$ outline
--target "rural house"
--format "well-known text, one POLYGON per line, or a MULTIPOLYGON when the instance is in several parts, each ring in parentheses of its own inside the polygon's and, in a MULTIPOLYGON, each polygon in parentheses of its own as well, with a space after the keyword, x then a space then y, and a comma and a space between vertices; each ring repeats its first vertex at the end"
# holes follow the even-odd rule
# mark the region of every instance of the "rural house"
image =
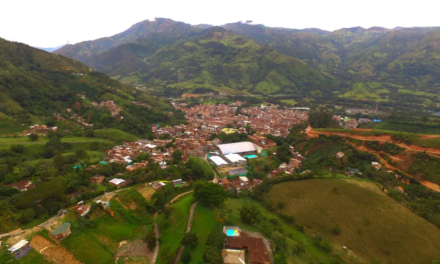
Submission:
POLYGON ((58 240, 62 240, 71 234, 71 232, 70 228, 71 224, 68 222, 64 222, 63 224, 50 233, 51 237, 58 240))
POLYGON ((92 184, 96 184, 99 185, 103 183, 105 179, 105 176, 101 175, 96 175, 90 178, 92 184))

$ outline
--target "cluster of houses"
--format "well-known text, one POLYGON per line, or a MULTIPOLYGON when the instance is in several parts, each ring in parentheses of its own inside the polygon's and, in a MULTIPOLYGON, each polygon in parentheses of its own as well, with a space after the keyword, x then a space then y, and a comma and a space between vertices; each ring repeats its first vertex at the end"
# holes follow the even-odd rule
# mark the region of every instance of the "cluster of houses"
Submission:
POLYGON ((56 127, 52 127, 45 125, 41 125, 35 124, 31 126, 29 126, 29 130, 23 132, 26 133, 35 133, 47 131, 57 131, 58 128, 55 126, 56 127))
POLYGON ((122 108, 118 106, 113 102, 115 101, 102 101, 98 104, 97 102, 92 102, 91 104, 92 106, 101 108, 109 110, 111 113, 112 117, 118 117, 121 119, 123 119, 123 117, 119 115, 122 109, 122 108))
POLYGON ((228 105, 221 104, 217 105, 198 105, 188 108, 186 103, 179 103, 173 102, 174 107, 185 112, 185 117, 191 125, 188 129, 192 130, 197 129, 213 133, 220 133, 222 129, 232 124, 240 130, 237 132, 245 132, 247 127, 253 131, 260 134, 270 134, 274 136, 287 136, 292 125, 304 122, 308 120, 308 111, 300 111, 287 108, 281 109, 274 105, 272 106, 250 107, 242 108, 238 114, 237 111, 238 107, 244 103, 239 101, 228 105))
POLYGON ((138 164, 132 164, 132 160, 141 154, 149 154, 150 158, 153 162, 160 163, 170 159, 175 150, 173 147, 166 148, 166 145, 172 141, 168 140, 156 140, 152 141, 146 140, 141 140, 134 142, 126 142, 121 145, 114 147, 108 151, 108 155, 107 157, 110 163, 120 163, 122 164, 133 165, 127 169, 131 171, 137 168, 145 167, 148 165, 148 161, 143 161, 138 164))
POLYGON ((73 110, 69 108, 70 109, 66 109, 67 112, 72 114, 71 117, 73 119, 80 124, 86 127, 91 127, 95 125, 85 122, 85 121, 82 117, 77 115, 73 110))

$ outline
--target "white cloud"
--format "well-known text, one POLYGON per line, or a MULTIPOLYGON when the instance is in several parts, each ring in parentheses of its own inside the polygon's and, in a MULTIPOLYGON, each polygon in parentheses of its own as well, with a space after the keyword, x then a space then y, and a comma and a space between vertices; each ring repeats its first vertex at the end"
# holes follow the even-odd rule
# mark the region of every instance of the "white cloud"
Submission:
POLYGON ((425 0, 414 1, 382 0, 359 1, 349 0, 292 0, 288 1, 228 0, 219 1, 185 0, 152 1, 148 0, 126 0, 122 1, 104 0, 79 0, 71 1, 49 0, 1 0, 0 5, 0 37, 10 40, 22 42, 35 46, 44 47, 56 46, 67 42, 74 43, 113 35, 123 31, 138 22, 156 17, 163 17, 192 24, 204 23, 217 25, 250 19, 255 22, 274 27, 296 28, 300 29, 313 27, 328 30, 335 30, 339 28, 361 26, 366 28, 374 26, 380 26, 391 28, 398 26, 410 27, 415 26, 440 26, 438 19, 437 11, 440 6, 440 2, 425 0))

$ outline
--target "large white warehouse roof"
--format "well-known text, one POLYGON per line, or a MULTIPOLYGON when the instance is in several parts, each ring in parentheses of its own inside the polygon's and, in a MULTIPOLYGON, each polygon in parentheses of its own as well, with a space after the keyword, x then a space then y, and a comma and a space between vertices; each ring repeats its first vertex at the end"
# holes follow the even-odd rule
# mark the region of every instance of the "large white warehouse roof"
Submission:
POLYGON ((224 155, 232 153, 239 153, 255 151, 257 150, 252 142, 239 142, 237 143, 221 144, 217 145, 217 146, 221 151, 223 155, 224 155))

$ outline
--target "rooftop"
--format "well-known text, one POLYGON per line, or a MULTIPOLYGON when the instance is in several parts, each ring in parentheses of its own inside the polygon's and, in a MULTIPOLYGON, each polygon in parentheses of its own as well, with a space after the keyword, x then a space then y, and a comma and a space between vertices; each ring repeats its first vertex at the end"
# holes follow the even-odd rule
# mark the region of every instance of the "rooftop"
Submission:
POLYGON ((232 154, 247 152, 256 151, 256 149, 253 143, 251 142, 238 142, 236 143, 222 144, 216 146, 221 150, 221 151, 223 155, 234 153, 232 154))
POLYGON ((246 159, 237 154, 231 154, 233 153, 226 155, 224 157, 231 162, 244 161, 246 161, 246 159))
POLYGON ((220 157, 218 156, 211 156, 209 159, 213 162, 218 166, 225 165, 229 164, 228 163, 220 157))
POLYGON ((64 222, 64 223, 52 232, 51 231, 51 235, 57 235, 65 233, 69 228, 71 224, 68 222, 64 222))

